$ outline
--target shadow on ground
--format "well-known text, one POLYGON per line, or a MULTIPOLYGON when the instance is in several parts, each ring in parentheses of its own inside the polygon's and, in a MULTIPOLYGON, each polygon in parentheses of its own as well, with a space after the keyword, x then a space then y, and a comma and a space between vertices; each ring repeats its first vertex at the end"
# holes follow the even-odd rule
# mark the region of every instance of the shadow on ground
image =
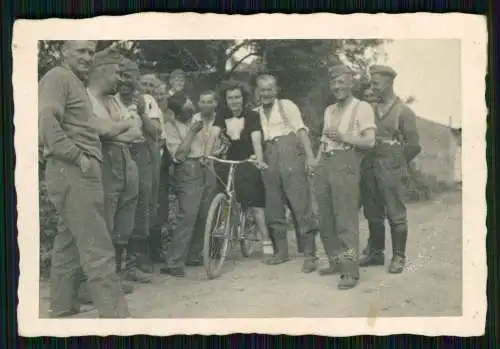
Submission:
MULTIPOLYGON (((462 311, 462 244, 461 193, 455 192, 446 194, 432 201, 409 205, 410 234, 408 241, 408 269, 401 275, 388 275, 385 267, 365 268, 361 269, 361 282, 354 290, 341 291, 336 288, 337 277, 320 277, 317 273, 307 274, 300 273, 302 258, 296 254, 292 261, 278 266, 266 266, 255 258, 247 259, 240 257, 236 260, 227 262, 224 274, 218 279, 208 281, 203 268, 186 268, 186 278, 178 279, 155 273, 153 283, 148 285, 137 285, 134 293, 127 296, 131 313, 137 318, 181 318, 274 317, 347 317, 460 316, 462 311)), ((41 283, 40 296, 40 318, 48 317, 48 283, 41 283)), ((366 221, 361 220, 361 244, 365 243, 367 235, 366 221)), ((294 233, 289 232, 290 251, 296 251, 294 233)), ((92 311, 76 316, 80 318, 96 318, 96 312, 92 311)), ((324 251, 319 243, 320 264, 325 264, 324 251)), ((387 252, 391 249, 390 235, 387 233, 387 252)), ((388 252, 386 259, 391 258, 388 252)))

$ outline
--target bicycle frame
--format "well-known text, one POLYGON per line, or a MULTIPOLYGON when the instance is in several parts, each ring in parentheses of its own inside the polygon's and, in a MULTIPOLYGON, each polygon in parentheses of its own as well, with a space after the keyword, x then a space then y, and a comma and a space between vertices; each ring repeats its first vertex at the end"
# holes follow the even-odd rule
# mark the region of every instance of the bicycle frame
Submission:
POLYGON ((246 162, 252 162, 250 159, 241 161, 235 161, 220 159, 209 155, 207 159, 212 160, 216 162, 225 163, 230 165, 227 180, 225 184, 224 193, 217 194, 210 205, 209 214, 210 219, 208 216, 205 231, 205 243, 204 248, 205 268, 210 279, 220 275, 220 269, 225 261, 228 244, 233 244, 236 240, 239 241, 242 253, 246 257, 252 253, 247 244, 243 230, 246 214, 235 200, 234 179, 236 166, 246 162), (216 206, 222 204, 222 217, 216 219, 222 218, 224 222, 223 242, 224 246, 220 261, 216 268, 210 263, 215 260, 210 257, 210 237, 213 233, 212 226, 207 222, 213 222, 216 206))
POLYGON ((213 161, 230 165, 229 171, 226 183, 225 184, 224 190, 229 199, 232 200, 234 196, 234 192, 233 188, 234 182, 234 178, 236 167, 237 166, 244 163, 251 162, 249 159, 245 160, 238 161, 226 160, 211 156, 207 156, 206 158, 213 161))
MULTIPOLYGON (((233 204, 235 203, 234 198, 235 194, 234 187, 234 179, 236 167, 241 164, 249 162, 253 162, 249 159, 237 161, 230 160, 226 160, 211 156, 207 156, 207 158, 216 162, 228 164, 230 165, 227 180, 225 184, 224 190, 224 194, 228 197, 229 207, 230 212, 233 212, 233 204)), ((241 211, 237 217, 241 222, 242 216, 245 213, 241 211)), ((238 228, 237 238, 241 238, 241 233, 238 228)), ((233 230, 230 235, 234 234, 233 230)))

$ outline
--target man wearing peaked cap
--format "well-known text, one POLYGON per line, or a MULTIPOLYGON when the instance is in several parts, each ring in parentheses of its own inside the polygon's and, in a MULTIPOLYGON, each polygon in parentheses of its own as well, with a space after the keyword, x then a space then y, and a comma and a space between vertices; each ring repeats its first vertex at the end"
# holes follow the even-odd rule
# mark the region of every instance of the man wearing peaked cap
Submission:
POLYGON ((133 76, 137 79, 139 79, 140 73, 139 67, 137 63, 130 59, 126 58, 124 58, 121 62, 120 66, 120 70, 123 72, 128 72, 130 73, 137 74, 137 76, 133 76))
POLYGON ((321 275, 332 275, 340 271, 340 280, 338 285, 339 289, 350 289, 357 285, 359 278, 358 253, 359 243, 359 190, 361 155, 358 149, 371 149, 375 142, 375 120, 373 110, 369 104, 354 97, 352 93, 353 81, 353 72, 346 66, 342 64, 329 68, 330 88, 336 103, 327 107, 324 113, 324 124, 318 156, 318 168, 315 184, 317 201, 320 214, 320 236, 329 260, 329 268, 319 270, 321 275), (349 167, 349 171, 344 170, 349 167))
MULTIPOLYGON (((137 167, 127 146, 133 141, 141 136, 134 127, 135 123, 119 113, 113 112, 113 95, 117 89, 119 81, 119 71, 124 59, 116 50, 108 49, 96 54, 90 70, 87 92, 92 105, 96 121, 100 126, 100 135, 103 151, 102 174, 105 202, 105 212, 108 225, 115 248, 117 273, 121 273, 122 256, 132 232, 132 228, 134 223, 133 219, 137 205, 139 180, 137 167), (127 129, 116 133, 112 128, 118 128, 123 124, 129 125, 127 129), (102 127, 106 124, 110 127, 102 127)), ((125 292, 132 292, 133 286, 121 281, 125 292)))
POLYGON ((385 219, 388 219, 391 231, 392 245, 392 258, 389 268, 389 273, 401 273, 404 269, 406 258, 406 246, 408 231, 406 208, 404 201, 404 179, 406 175, 408 163, 414 159, 420 151, 419 139, 414 112, 395 95, 393 85, 396 72, 389 66, 377 65, 370 68, 372 92, 379 98, 379 102, 374 106, 376 125, 376 143, 374 149, 365 155, 362 165, 361 188, 361 195, 364 213, 369 225, 369 243, 360 260, 360 266, 384 265, 385 235, 385 219))
POLYGON ((136 122, 136 128, 142 136, 130 144, 129 148, 133 159, 137 164, 139 176, 139 190, 137 206, 135 213, 132 233, 127 246, 126 269, 126 280, 144 283, 151 282, 151 277, 146 274, 152 271, 148 256, 148 237, 150 233, 151 221, 154 216, 155 208, 153 189, 156 165, 155 160, 159 151, 157 144, 162 135, 161 122, 161 112, 156 102, 152 96, 144 94, 140 87, 140 71, 137 63, 129 59, 125 59, 120 66, 121 80, 118 92, 114 97, 116 108, 122 113, 136 122))
POLYGON ((390 77, 394 79, 397 75, 396 71, 392 68, 388 66, 382 65, 374 65, 370 67, 370 75, 378 74, 390 77))
POLYGON ((111 48, 106 48, 108 49, 105 49, 95 53, 94 58, 91 65, 91 69, 95 69, 95 68, 103 65, 116 64, 120 64, 124 61, 124 57, 115 49, 111 48))
POLYGON ((354 73, 348 66, 342 63, 341 63, 331 66, 328 70, 328 72, 330 79, 334 79, 338 77, 339 76, 347 74, 348 75, 353 75, 354 73))

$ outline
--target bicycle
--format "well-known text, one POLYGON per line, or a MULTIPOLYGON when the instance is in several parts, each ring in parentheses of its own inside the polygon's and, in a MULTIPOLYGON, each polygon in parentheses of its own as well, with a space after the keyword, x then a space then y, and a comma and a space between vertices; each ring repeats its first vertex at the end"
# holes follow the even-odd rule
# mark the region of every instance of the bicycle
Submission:
POLYGON ((247 213, 236 201, 234 187, 234 178, 236 167, 241 164, 254 161, 250 159, 239 161, 226 160, 211 156, 206 156, 207 159, 217 162, 230 165, 227 180, 225 184, 224 192, 219 193, 215 196, 210 205, 207 216, 204 235, 203 259, 206 272, 209 279, 213 279, 221 275, 222 267, 226 259, 229 245, 238 242, 243 256, 248 257, 253 254, 253 249, 254 243, 259 240, 255 238, 251 239, 245 228, 247 213))

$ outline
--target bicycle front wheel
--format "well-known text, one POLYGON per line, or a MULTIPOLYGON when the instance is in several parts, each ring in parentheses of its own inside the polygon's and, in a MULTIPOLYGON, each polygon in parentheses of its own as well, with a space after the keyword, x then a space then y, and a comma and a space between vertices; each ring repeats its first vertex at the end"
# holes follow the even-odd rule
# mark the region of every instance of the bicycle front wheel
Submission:
POLYGON ((212 279, 220 276, 223 265, 227 255, 228 246, 231 235, 231 224, 230 203, 227 198, 223 193, 219 193, 213 199, 209 208, 206 221, 204 237, 204 248, 203 253, 204 261, 204 265, 208 278, 212 279))

